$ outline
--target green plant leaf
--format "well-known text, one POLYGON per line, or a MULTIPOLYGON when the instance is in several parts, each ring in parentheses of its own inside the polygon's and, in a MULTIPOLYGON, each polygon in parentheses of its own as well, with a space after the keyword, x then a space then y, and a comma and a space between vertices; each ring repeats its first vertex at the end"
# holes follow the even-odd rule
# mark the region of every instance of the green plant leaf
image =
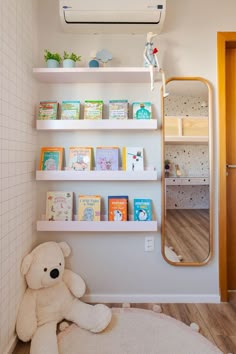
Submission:
POLYGON ((81 60, 81 56, 78 56, 74 53, 73 52, 69 54, 68 52, 64 51, 63 59, 66 60, 66 59, 70 59, 76 62, 76 61, 80 61, 81 60))
POLYGON ((59 53, 55 52, 57 53, 53 53, 45 49, 44 53, 44 57, 45 61, 47 61, 51 59, 57 60, 60 63, 62 59, 59 53))

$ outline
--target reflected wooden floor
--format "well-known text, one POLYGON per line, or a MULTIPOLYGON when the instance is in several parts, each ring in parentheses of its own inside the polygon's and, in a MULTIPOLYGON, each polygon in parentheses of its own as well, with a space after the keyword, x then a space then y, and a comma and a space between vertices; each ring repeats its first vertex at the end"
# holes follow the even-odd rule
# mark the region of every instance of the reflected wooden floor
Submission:
MULTIPOLYGON (((236 304, 222 303, 220 304, 163 304, 161 305, 163 313, 183 322, 189 326, 193 321, 198 324, 200 328, 200 333, 203 335, 220 349, 224 353, 236 353, 236 304)), ((29 354, 29 344, 19 342, 13 354, 29 354)), ((131 307, 149 309, 153 309, 153 304, 132 304, 131 307)), ((109 304, 110 307, 120 307, 122 304, 109 304)), ((92 354, 102 354, 101 352, 92 354)), ((198 354, 204 354, 203 352, 198 354)), ((145 354, 149 353, 141 353, 145 354)))
POLYGON ((188 262, 202 262, 208 257, 209 251, 209 209, 167 209, 166 214, 165 230, 166 244, 168 246, 172 246, 177 254, 183 256, 183 261, 188 262))

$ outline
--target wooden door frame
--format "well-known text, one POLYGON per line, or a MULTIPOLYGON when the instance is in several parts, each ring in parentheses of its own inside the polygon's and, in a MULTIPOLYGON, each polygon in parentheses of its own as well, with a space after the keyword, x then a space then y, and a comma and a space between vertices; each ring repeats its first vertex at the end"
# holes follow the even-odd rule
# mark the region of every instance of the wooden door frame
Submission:
POLYGON ((218 126, 219 130, 219 142, 218 147, 219 165, 218 169, 219 183, 219 254, 219 276, 221 301, 228 301, 227 267, 227 214, 226 191, 227 186, 226 183, 226 116, 226 48, 232 46, 236 45, 236 32, 217 32, 217 48, 218 70, 218 95, 219 101, 218 105, 219 113, 219 122, 218 126))

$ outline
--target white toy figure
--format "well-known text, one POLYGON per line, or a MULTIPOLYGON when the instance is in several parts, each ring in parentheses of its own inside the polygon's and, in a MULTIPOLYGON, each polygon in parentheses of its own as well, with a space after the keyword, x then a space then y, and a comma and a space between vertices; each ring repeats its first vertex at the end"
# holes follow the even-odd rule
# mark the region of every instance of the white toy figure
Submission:
POLYGON ((28 287, 25 293, 19 309, 16 326, 16 330, 19 337, 23 342, 31 341, 30 354, 58 354, 58 348, 56 332, 57 324, 64 319, 71 321, 83 328, 95 333, 102 331, 107 327, 111 320, 111 311, 107 306, 100 304, 94 306, 82 302, 78 299, 83 296, 85 292, 85 284, 82 278, 70 270, 64 268, 65 264, 64 258, 70 255, 70 249, 67 243, 63 242, 47 242, 38 246, 22 260, 21 272, 25 276, 28 287))
POLYGON ((165 75, 164 71, 160 67, 157 56, 157 52, 158 52, 157 48, 153 48, 153 44, 152 40, 157 34, 151 33, 153 32, 148 32, 147 35, 147 43, 146 41, 143 57, 144 55, 144 66, 150 68, 151 88, 152 91, 154 88, 154 80, 153 75, 154 67, 157 68, 158 72, 160 72, 162 76, 163 92, 163 96, 166 97, 168 96, 168 93, 166 93, 165 88, 165 75))

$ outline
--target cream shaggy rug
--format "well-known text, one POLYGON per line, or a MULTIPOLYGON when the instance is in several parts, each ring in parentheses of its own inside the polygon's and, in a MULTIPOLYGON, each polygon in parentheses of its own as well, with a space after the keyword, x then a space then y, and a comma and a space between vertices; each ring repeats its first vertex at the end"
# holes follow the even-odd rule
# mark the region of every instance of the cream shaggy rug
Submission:
POLYGON ((166 315, 147 310, 127 308, 113 308, 113 317, 111 322, 107 329, 101 333, 95 334, 82 329, 73 324, 58 335, 59 350, 60 354, 224 354, 203 336, 186 325, 166 315))

